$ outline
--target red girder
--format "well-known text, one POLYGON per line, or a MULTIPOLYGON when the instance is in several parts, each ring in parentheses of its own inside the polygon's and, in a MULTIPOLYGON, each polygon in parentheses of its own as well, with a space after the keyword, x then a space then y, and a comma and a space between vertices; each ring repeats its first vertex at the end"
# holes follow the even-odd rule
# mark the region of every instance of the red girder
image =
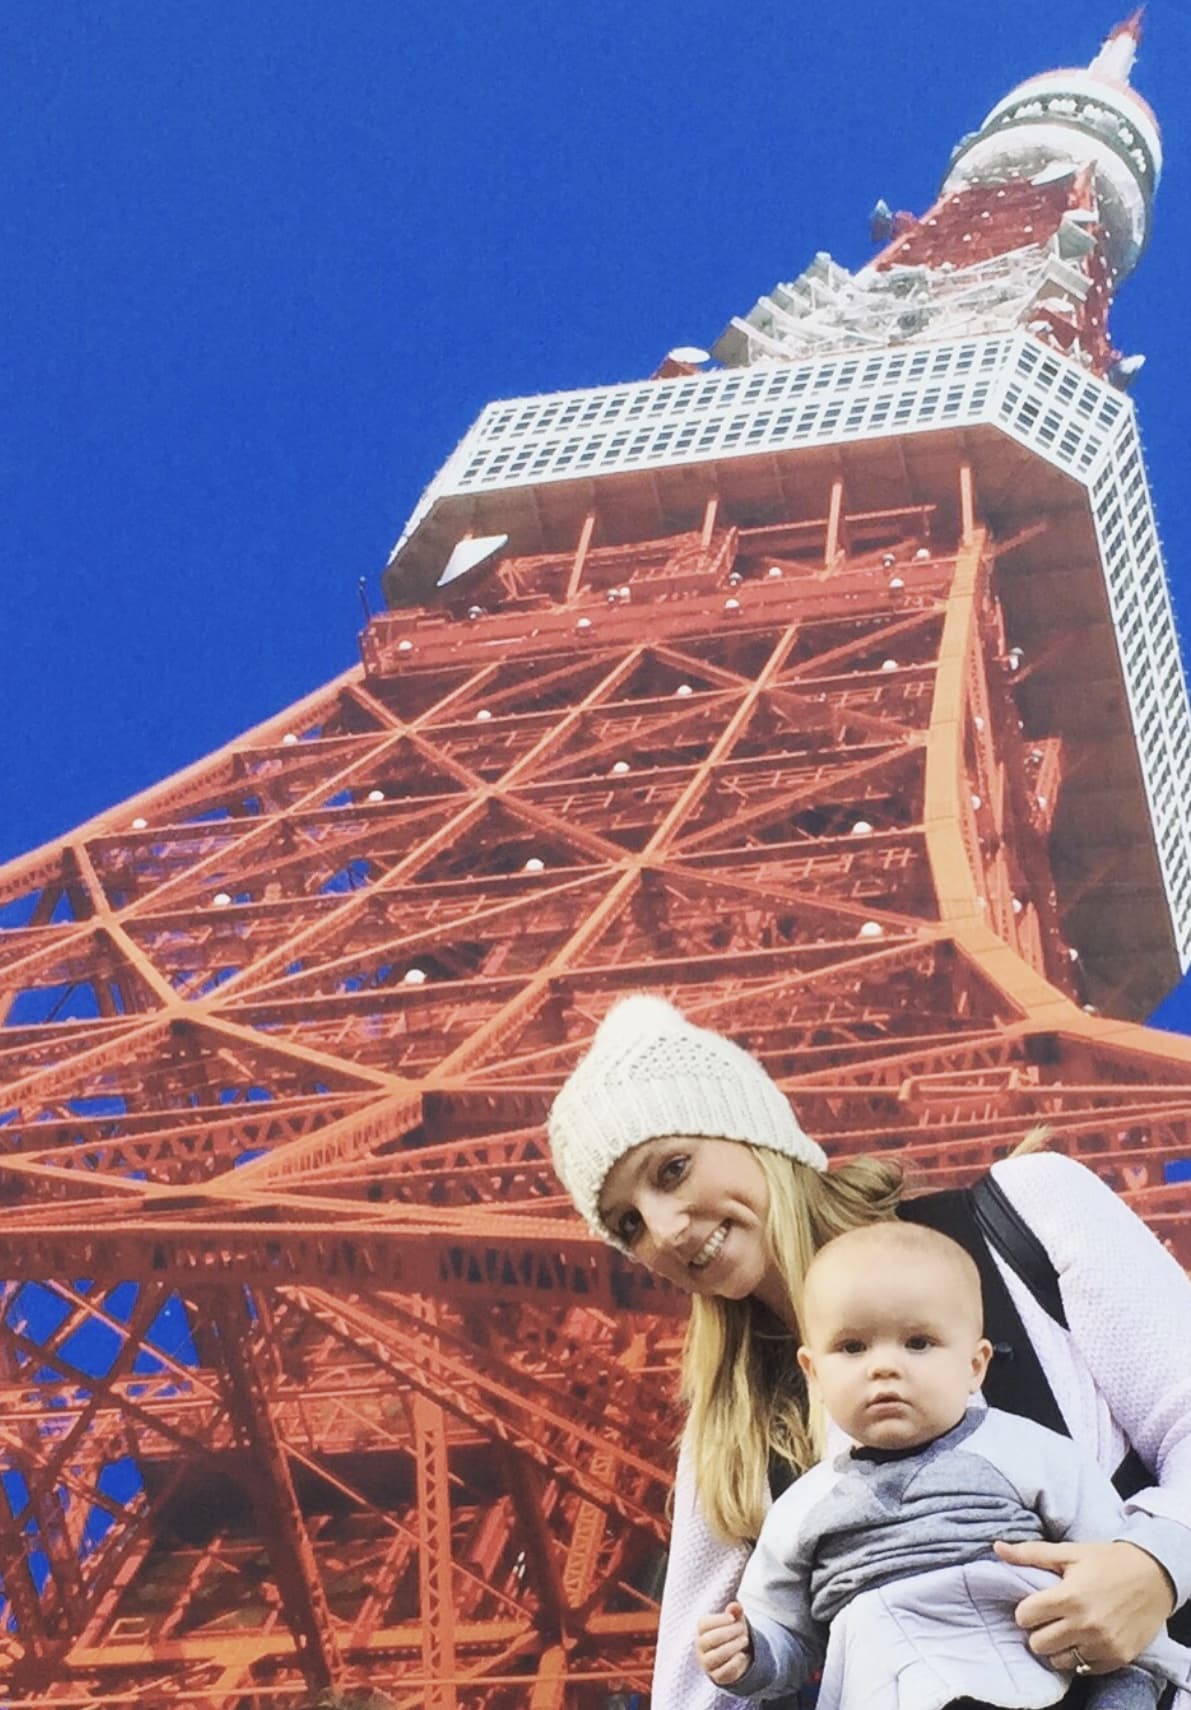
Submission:
POLYGON ((210 1310, 218 1332, 231 1411, 248 1452, 251 1470, 244 1493, 255 1509, 304 1674, 315 1686, 339 1685, 344 1672, 323 1582, 317 1567, 306 1521, 296 1493, 290 1463, 268 1392, 269 1366, 253 1343, 251 1321, 244 1296, 231 1292, 211 1299, 210 1310))

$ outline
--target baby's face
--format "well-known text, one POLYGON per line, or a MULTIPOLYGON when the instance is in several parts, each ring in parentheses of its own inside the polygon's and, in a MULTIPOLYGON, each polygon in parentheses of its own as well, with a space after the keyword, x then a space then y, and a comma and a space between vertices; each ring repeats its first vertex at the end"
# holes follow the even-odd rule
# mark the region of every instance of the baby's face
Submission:
POLYGON ((807 1376, 817 1384, 830 1417, 860 1445, 884 1449, 908 1449, 924 1444, 952 1428, 962 1418, 969 1397, 981 1386, 992 1348, 980 1333, 978 1304, 958 1289, 953 1267, 929 1259, 899 1266, 878 1265, 860 1273, 849 1263, 820 1263, 812 1278, 804 1308, 805 1338, 799 1357, 807 1376))

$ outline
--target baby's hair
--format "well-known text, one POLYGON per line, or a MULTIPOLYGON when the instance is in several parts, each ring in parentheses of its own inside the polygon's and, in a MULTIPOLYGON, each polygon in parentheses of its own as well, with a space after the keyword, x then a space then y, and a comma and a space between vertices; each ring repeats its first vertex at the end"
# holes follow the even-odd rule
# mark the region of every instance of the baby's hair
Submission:
POLYGON ((968 1303, 978 1334, 984 1318, 979 1270, 969 1254, 953 1239, 927 1226, 891 1219, 856 1227, 833 1238, 818 1250, 805 1275, 804 1310, 804 1336, 816 1312, 816 1285, 830 1269, 843 1263, 862 1268, 896 1263, 911 1264, 934 1262, 950 1272, 948 1287, 953 1304, 968 1303))

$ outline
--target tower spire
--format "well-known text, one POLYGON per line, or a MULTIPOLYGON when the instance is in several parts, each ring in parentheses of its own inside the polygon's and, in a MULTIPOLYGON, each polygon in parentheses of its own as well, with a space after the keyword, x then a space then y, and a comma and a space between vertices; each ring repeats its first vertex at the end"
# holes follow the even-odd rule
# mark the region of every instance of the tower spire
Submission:
POLYGON ((1128 84, 1141 38, 1144 7, 1139 7, 1127 18, 1117 23, 1111 30, 1087 69, 1094 75, 1128 84))

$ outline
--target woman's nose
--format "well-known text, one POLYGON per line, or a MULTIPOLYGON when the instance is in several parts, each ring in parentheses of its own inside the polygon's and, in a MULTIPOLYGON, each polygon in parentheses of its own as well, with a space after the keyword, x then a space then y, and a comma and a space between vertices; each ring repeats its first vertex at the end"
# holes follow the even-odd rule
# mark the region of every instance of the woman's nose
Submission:
POLYGON ((648 1235, 654 1246, 660 1249, 668 1249, 674 1247, 684 1235, 689 1223, 689 1215, 668 1196, 650 1196, 638 1208, 648 1235))

